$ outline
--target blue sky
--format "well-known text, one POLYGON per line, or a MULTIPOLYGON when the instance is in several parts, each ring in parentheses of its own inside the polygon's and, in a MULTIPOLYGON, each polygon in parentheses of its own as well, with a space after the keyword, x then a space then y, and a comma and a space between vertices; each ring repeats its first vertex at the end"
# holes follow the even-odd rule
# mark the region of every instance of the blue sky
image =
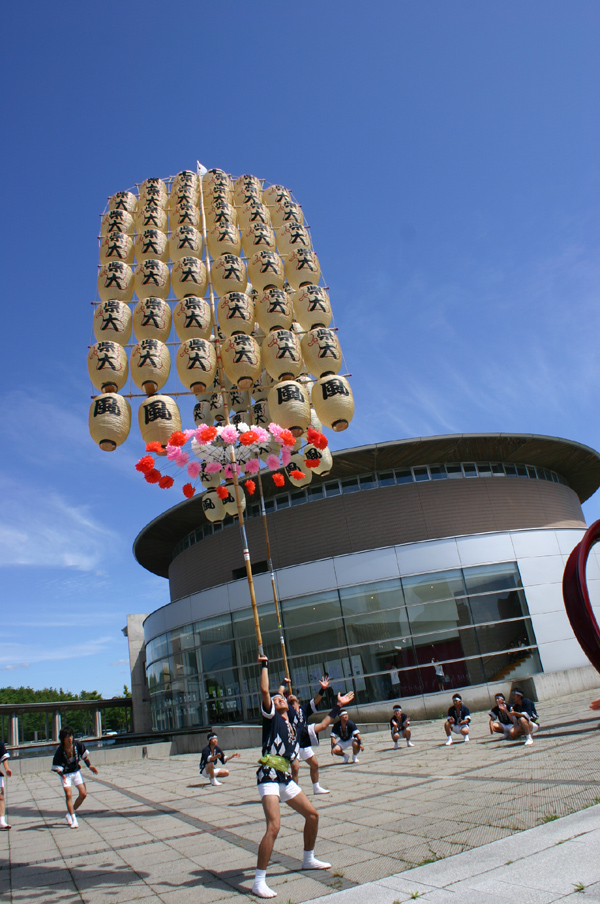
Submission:
MULTIPOLYGON (((129 679, 126 642, 121 633, 127 612, 148 612, 168 601, 167 582, 145 572, 132 558, 131 543, 147 521, 181 498, 145 484, 132 466, 144 451, 135 427, 127 444, 111 455, 100 452, 87 435, 87 415, 91 391, 85 366, 96 281, 98 216, 110 195, 154 175, 165 177, 201 162, 289 186, 303 206, 330 293, 358 409, 351 428, 331 441, 334 447, 452 432, 511 431, 558 435, 600 448, 597 408, 600 261, 599 8, 597 2, 544 0, 489 2, 354 2, 322 4, 158 2, 50 3, 24 1, 3 10, 7 42, 3 57, 3 300, 0 561, 3 603, 0 630, 0 685, 58 686, 117 694, 129 679)), ((584 505, 588 523, 600 516, 597 498, 584 505)))

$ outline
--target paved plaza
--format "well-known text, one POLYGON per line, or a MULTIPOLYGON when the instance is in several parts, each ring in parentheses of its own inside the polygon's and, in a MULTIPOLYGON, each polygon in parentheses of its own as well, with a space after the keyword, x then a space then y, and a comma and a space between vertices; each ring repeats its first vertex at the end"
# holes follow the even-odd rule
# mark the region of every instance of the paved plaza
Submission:
MULTIPOLYGON (((332 904, 394 904, 418 897, 429 904, 508 901, 541 904, 576 896, 574 900, 600 901, 600 806, 600 739, 598 716, 587 708, 595 693, 584 693, 537 705, 542 727, 531 748, 489 736, 487 714, 474 714, 471 742, 446 747, 442 721, 413 723, 414 748, 393 750, 388 731, 364 734, 366 749, 355 766, 331 761, 328 742, 318 749, 322 783, 332 794, 312 798, 307 766, 301 765, 300 781, 321 815, 316 855, 332 862, 331 871, 301 873, 302 819, 283 805, 282 827, 268 875, 268 884, 280 894, 275 900, 287 904, 327 899, 332 904)), ((254 780, 258 749, 244 750, 221 788, 212 787, 198 775, 198 755, 153 759, 151 746, 149 759, 103 766, 97 778, 86 772, 88 796, 80 812, 80 828, 72 831, 66 823, 63 793, 58 778, 49 772, 8 778, 8 816, 13 830, 1 834, 0 900, 10 902, 117 904, 136 901, 169 904, 216 902, 231 904, 254 899, 249 893, 264 822, 254 780)))

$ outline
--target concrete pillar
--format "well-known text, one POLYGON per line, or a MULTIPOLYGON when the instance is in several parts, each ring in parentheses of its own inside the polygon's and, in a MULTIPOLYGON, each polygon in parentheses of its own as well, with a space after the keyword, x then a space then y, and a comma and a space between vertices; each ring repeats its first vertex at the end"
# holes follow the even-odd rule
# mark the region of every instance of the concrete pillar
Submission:
POLYGON ((93 724, 93 735, 96 737, 102 737, 102 717, 100 708, 94 711, 93 724))
POLYGON ((52 740, 58 743, 59 739, 59 733, 61 729, 62 725, 61 713, 58 710, 53 713, 52 728, 52 740))
POLYGON ((145 670, 145 641, 143 627, 143 622, 147 615, 131 615, 127 615, 127 626, 124 630, 128 639, 131 676, 132 708, 132 725, 129 729, 135 732, 152 732, 152 722, 149 689, 147 684, 145 670))
POLYGON ((9 738, 9 745, 15 747, 19 745, 19 733, 18 716, 16 713, 12 713, 10 717, 9 738))

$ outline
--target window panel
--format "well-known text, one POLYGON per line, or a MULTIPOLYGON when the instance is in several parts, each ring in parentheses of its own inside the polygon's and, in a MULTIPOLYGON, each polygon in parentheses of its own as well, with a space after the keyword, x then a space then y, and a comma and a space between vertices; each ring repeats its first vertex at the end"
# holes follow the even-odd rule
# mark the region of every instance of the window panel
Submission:
POLYGON ((464 574, 467 591, 471 594, 477 594, 521 587, 521 581, 517 566, 514 562, 509 562, 464 569, 464 574))
POLYGON ((391 610, 385 610, 381 612, 373 612, 345 619, 347 640, 349 645, 367 643, 376 641, 383 642, 391 638, 398 642, 401 637, 410 635, 410 631, 406 608, 391 610))
POLYGON ((342 611, 345 616, 360 615, 364 613, 373 612, 400 607, 404 605, 404 598, 399 578, 389 581, 385 581, 353 587, 340 589, 339 596, 341 601, 342 611))
POLYGON ((195 632, 199 640, 202 645, 228 640, 232 638, 232 629, 231 616, 227 614, 196 622, 194 626, 195 632))
POLYGON ((326 592, 284 601, 281 605, 284 625, 288 629, 295 627, 303 627, 317 621, 322 621, 330 619, 338 619, 341 614, 339 595, 335 592, 326 592))
POLYGON ((402 578, 402 584, 407 605, 447 599, 452 599, 457 596, 465 595, 465 585, 459 570, 458 570, 402 578))

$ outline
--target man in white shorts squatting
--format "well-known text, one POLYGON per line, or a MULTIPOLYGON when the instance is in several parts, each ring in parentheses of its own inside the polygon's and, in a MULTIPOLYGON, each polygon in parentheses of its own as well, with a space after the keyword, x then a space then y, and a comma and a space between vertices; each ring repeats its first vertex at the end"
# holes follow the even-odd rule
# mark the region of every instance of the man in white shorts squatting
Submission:
POLYGON ((398 749, 400 737, 404 737, 407 743, 407 747, 413 747, 414 745, 411 739, 410 719, 408 715, 402 712, 402 708, 399 704, 393 705, 393 714, 390 720, 390 728, 392 740, 394 741, 394 749, 398 749))
POLYGON ((446 746, 450 746, 453 742, 452 733, 463 736, 465 742, 469 742, 469 726, 471 718, 469 709, 463 705, 460 694, 455 694, 452 698, 453 705, 449 708, 446 722, 444 723, 444 727, 447 737, 446 746))
POLYGON ((218 745, 218 738, 217 734, 210 731, 207 737, 208 743, 202 751, 199 769, 202 776, 208 779, 213 786, 220 786, 222 783, 217 779, 229 776, 229 770, 217 766, 220 761, 223 766, 231 759, 240 757, 239 752, 235 752, 227 757, 218 745))
POLYGON ((59 774, 65 794, 67 809, 66 820, 71 828, 78 828, 78 823, 75 811, 81 806, 87 795, 85 784, 80 769, 80 761, 83 760, 92 773, 97 774, 99 770, 90 763, 88 752, 79 740, 74 740, 72 729, 66 726, 60 730, 59 737, 60 742, 53 759, 52 771, 59 774), (77 786, 78 796, 74 804, 72 798, 72 785, 77 786))
POLYGON ((360 732, 355 723, 349 719, 349 714, 345 710, 340 713, 340 718, 334 725, 331 733, 332 755, 342 756, 344 763, 348 763, 350 760, 349 750, 352 749, 352 763, 358 763, 358 753, 364 750, 361 739, 360 732))
POLYGON ((495 705, 489 712, 489 726, 491 734, 502 734, 504 739, 509 738, 513 727, 513 722, 509 714, 509 710, 504 696, 501 692, 495 695, 495 705))
MULTIPOLYGON (((8 830, 12 827, 6 822, 5 813, 5 801, 4 776, 0 770, 0 830, 8 830)), ((2 764, 4 769, 5 775, 9 777, 12 776, 12 772, 7 762, 10 757, 10 755, 2 741, 0 741, 0 764, 2 764)))
POLYGON ((283 694, 275 693, 272 697, 269 690, 268 659, 262 655, 259 660, 261 668, 260 685, 262 704, 262 754, 257 772, 257 783, 266 821, 266 831, 259 845, 257 868, 251 893, 262 898, 274 898, 278 894, 267 886, 266 879, 266 870, 280 827, 280 802, 285 802, 305 819, 302 869, 329 869, 331 864, 315 859, 314 850, 318 829, 318 813, 299 786, 292 780, 291 765, 298 757, 298 739, 288 714, 288 704, 283 694))

